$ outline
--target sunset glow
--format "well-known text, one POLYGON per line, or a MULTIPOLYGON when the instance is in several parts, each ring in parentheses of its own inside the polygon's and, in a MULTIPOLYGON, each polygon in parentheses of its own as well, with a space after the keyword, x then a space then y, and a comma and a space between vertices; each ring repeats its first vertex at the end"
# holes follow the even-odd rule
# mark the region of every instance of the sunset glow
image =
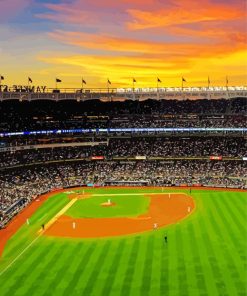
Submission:
POLYGON ((61 87, 80 87, 82 77, 87 81, 87 87, 105 87, 108 77, 111 81, 113 87, 130 87, 132 83, 132 77, 136 77, 136 86, 156 86, 158 76, 162 82, 162 86, 180 86, 182 77, 186 77, 186 86, 206 86, 210 76, 211 85, 224 86, 228 75, 229 85, 247 85, 247 72, 246 1, 242 0, 211 1, 173 0, 164 1, 154 0, 94 0, 1 0, 0 19, 0 53, 1 61, 0 74, 4 76, 4 83, 9 85, 27 83, 27 78, 32 77, 33 83, 53 87, 56 76, 62 80, 61 87))

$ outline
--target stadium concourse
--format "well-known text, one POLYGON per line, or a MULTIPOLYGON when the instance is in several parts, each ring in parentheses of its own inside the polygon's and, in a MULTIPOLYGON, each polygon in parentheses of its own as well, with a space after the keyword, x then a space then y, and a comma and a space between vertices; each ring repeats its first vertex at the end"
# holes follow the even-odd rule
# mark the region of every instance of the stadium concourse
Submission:
POLYGON ((43 193, 59 188, 65 188, 79 186, 131 185, 142 186, 196 186, 234 188, 245 189, 247 172, 246 161, 246 98, 238 98, 229 100, 195 100, 177 101, 179 100, 109 102, 105 103, 98 100, 87 102, 64 101, 60 102, 44 101, 27 102, 5 101, 0 103, 0 188, 0 227, 5 227, 18 212, 43 193), (159 128, 151 131, 144 128, 159 128))

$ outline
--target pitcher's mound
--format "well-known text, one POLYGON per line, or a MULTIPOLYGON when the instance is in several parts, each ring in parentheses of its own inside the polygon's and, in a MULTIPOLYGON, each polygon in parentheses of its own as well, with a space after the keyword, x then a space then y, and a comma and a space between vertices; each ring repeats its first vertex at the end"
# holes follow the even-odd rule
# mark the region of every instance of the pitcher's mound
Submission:
POLYGON ((106 207, 111 207, 116 205, 116 204, 112 202, 108 203, 110 202, 104 202, 106 203, 101 203, 101 206, 106 207))

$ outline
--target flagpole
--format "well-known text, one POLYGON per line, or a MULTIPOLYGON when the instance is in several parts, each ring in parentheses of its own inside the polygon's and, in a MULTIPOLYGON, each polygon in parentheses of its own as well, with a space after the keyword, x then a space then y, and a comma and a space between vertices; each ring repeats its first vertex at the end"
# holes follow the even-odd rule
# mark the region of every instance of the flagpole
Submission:
POLYGON ((159 101, 159 78, 157 76, 157 98, 159 101))
POLYGON ((82 94, 84 92, 84 88, 83 77, 82 78, 82 94))
POLYGON ((182 76, 182 92, 183 90, 183 84, 184 80, 182 76))
POLYGON ((55 83, 55 87, 57 91, 57 79, 57 77, 55 81, 56 81, 55 83))

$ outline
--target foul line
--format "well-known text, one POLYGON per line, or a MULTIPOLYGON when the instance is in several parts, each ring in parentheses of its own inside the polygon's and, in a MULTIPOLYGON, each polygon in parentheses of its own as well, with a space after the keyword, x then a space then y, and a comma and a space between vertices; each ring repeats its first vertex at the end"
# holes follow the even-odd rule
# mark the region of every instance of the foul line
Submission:
MULTIPOLYGON (((33 245, 41 236, 44 232, 45 231, 39 230, 38 232, 38 236, 25 248, 24 249, 15 259, 11 262, 0 272, 0 276, 2 276, 17 260, 33 245)), ((76 198, 74 199, 73 199, 61 210, 46 224, 46 229, 50 227, 57 219, 73 205, 77 200, 76 198)))
MULTIPOLYGON (((77 201, 77 198, 74 198, 61 210, 46 224, 46 228, 44 231, 40 230, 39 229, 38 235, 19 255, 11 262, 0 272, 0 276, 2 276, 18 259, 35 243, 41 236, 45 231, 47 229, 62 215, 77 201)), ((115 194, 92 194, 92 196, 115 196, 119 195, 122 196, 141 195, 149 194, 150 195, 157 195, 164 194, 162 195, 177 194, 181 194, 188 195, 185 193, 172 193, 162 192, 160 193, 135 193, 115 194)))
POLYGON ((24 249, 11 263, 10 261, 9 265, 7 265, 5 269, 4 269, 0 272, 0 276, 2 276, 16 261, 20 258, 23 253, 25 253, 25 251, 29 249, 38 239, 39 237, 40 239, 41 234, 40 234, 24 249))
POLYGON ((122 194, 118 193, 114 194, 92 194, 92 196, 124 196, 141 195, 168 195, 168 196, 173 194, 178 195, 182 194, 185 195, 189 195, 185 193, 175 192, 168 193, 166 192, 154 193, 144 192, 142 193, 126 193, 122 194))
POLYGON ((38 233, 41 234, 45 232, 51 225, 55 223, 57 219, 65 213, 77 200, 77 198, 72 199, 64 208, 63 208, 49 221, 45 225, 45 229, 43 230, 39 230, 38 233))

